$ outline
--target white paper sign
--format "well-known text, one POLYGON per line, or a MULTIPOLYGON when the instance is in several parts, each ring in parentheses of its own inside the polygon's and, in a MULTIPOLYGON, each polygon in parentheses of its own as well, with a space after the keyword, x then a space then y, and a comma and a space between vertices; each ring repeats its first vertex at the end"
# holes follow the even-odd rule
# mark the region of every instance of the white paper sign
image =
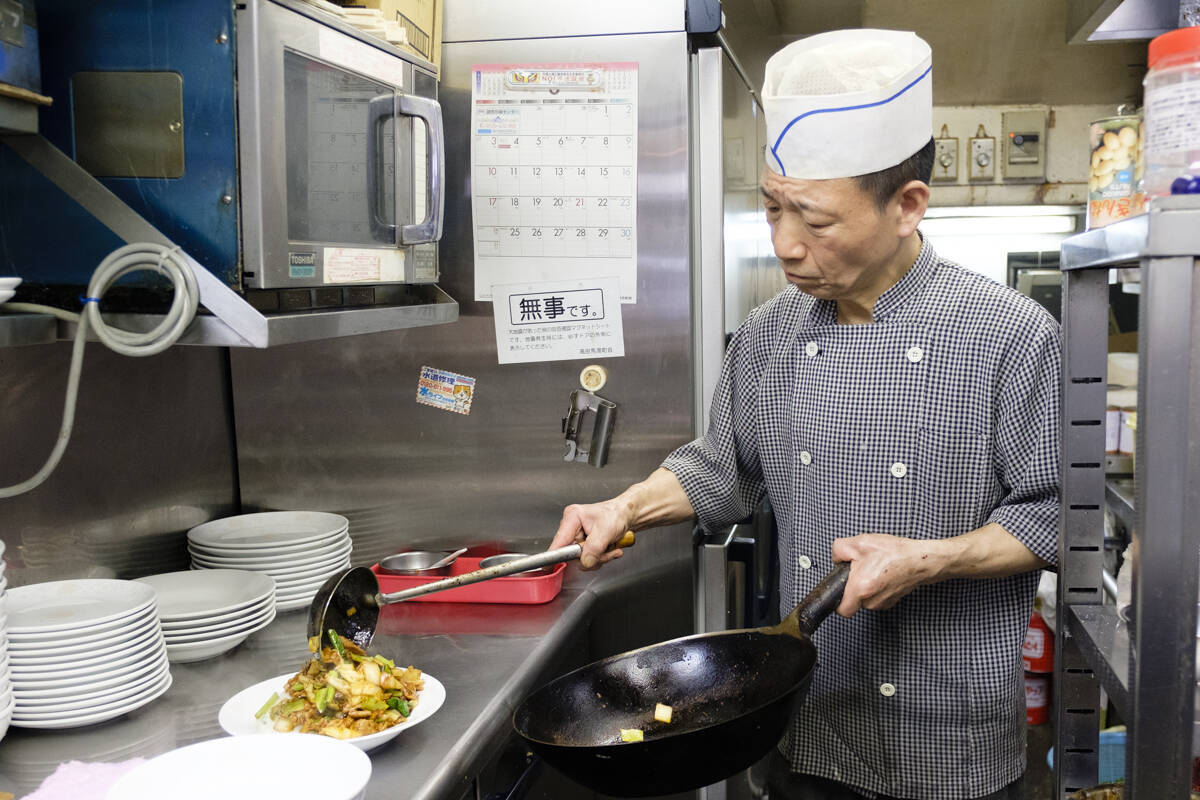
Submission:
POLYGON ((622 320, 618 278, 609 277, 586 280, 499 285, 492 287, 498 359, 500 364, 615 357, 624 356, 622 320))
POLYGON ((633 62, 556 64, 474 65, 472 87, 472 196, 476 300, 490 300, 493 285, 609 275, 618 276, 621 302, 636 302, 637 272, 637 64, 633 62))

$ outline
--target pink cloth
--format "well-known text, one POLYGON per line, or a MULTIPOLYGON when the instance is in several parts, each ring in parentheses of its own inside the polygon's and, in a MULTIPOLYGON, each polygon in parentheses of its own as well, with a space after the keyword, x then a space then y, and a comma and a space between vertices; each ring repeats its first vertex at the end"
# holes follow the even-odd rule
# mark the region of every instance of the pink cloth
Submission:
POLYGON ((44 780, 37 790, 25 796, 25 800, 104 800, 110 788, 121 776, 146 760, 140 757, 116 763, 70 761, 60 764, 55 771, 44 780))

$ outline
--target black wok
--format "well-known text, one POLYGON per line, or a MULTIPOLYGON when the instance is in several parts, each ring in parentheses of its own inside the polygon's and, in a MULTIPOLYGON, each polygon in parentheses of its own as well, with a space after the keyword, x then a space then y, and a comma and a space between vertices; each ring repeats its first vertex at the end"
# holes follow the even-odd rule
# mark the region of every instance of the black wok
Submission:
POLYGON ((760 760, 780 739, 805 697, 817 657, 810 635, 839 604, 849 573, 849 563, 841 563, 777 626, 693 635, 619 654, 568 673, 531 694, 514 712, 513 726, 535 753, 568 777, 597 792, 624 797, 663 795, 691 790, 720 781, 760 760), (653 714, 658 702, 673 708, 671 723, 655 722, 653 714), (644 742, 621 742, 620 729, 642 729, 644 742))

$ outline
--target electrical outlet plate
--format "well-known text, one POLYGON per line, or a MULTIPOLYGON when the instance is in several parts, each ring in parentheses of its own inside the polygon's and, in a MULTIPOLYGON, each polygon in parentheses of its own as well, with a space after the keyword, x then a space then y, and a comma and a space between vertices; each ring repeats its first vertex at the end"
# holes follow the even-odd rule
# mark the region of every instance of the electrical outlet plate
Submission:
POLYGON ((970 181, 990 181, 995 179, 995 138, 984 136, 971 138, 969 144, 968 176, 970 181))
POLYGON ((1003 172, 1005 180, 1026 181, 1039 181, 1045 178, 1045 160, 1047 129, 1046 111, 1042 109, 1006 112, 1002 113, 1003 131, 1003 172))
POLYGON ((956 182, 958 178, 958 138, 954 137, 935 138, 935 157, 932 178, 933 182, 956 182))

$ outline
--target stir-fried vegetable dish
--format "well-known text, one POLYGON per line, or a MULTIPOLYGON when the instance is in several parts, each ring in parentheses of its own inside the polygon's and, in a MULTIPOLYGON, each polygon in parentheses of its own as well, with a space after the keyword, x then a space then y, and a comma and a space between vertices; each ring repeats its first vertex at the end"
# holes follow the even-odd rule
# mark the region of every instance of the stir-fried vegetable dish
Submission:
POLYGON ((330 630, 326 644, 311 638, 308 646, 317 654, 293 677, 286 682, 282 697, 276 693, 258 711, 256 718, 268 716, 275 730, 282 732, 296 731, 322 734, 343 740, 376 733, 403 722, 409 717, 424 686, 421 671, 414 667, 396 667, 392 661, 380 655, 369 656, 354 643, 330 630))

